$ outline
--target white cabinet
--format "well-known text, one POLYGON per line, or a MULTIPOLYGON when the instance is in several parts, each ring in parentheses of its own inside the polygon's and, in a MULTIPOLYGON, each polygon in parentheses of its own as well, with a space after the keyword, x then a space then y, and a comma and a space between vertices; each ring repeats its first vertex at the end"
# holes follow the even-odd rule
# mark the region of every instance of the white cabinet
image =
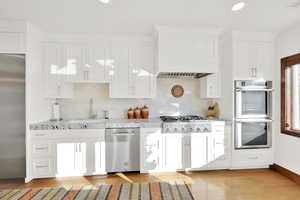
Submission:
POLYGON ((49 43, 44 45, 44 57, 43 61, 44 65, 45 85, 45 97, 50 98, 72 98, 73 96, 73 85, 66 82, 68 81, 70 72, 69 72, 67 67, 64 65, 63 58, 64 53, 62 45, 53 43, 49 43))
POLYGON ((152 172, 156 172, 161 170, 162 168, 162 138, 161 129, 159 128, 142 128, 144 129, 139 129, 141 130, 140 145, 140 167, 141 173, 152 172))
POLYGON ((110 72, 111 81, 110 88, 110 98, 150 98, 154 97, 155 93, 156 80, 154 76, 154 66, 153 47, 147 43, 142 43, 141 45, 117 44, 112 45, 111 54, 111 58, 113 62, 110 72))
POLYGON ((200 98, 220 98, 221 94, 219 93, 221 93, 220 89, 221 85, 220 77, 217 72, 216 74, 207 75, 207 76, 200 78, 200 98))
POLYGON ((109 57, 109 51, 107 47, 99 45, 101 46, 97 47, 88 47, 85 51, 84 57, 85 59, 84 66, 83 66, 85 70, 84 69, 83 77, 84 77, 86 81, 96 83, 108 83, 110 80, 109 72, 113 66, 113 62, 112 61, 109 57))
POLYGON ((240 39, 242 38, 236 39, 234 38, 233 46, 234 70, 234 79, 258 79, 262 78, 266 80, 273 80, 273 68, 272 61, 274 57, 273 53, 274 49, 274 44, 271 40, 267 41, 256 39, 240 39))
POLYGON ((24 53, 26 52, 25 43, 25 34, 23 33, 16 33, 6 32, 1 33, 0 31, 0 53, 24 53))
POLYGON ((110 61, 107 56, 108 52, 107 47, 101 45, 101 44, 97 47, 77 45, 65 44, 64 47, 64 62, 66 66, 69 73, 69 81, 76 83, 109 83, 109 74, 108 76, 109 71, 110 61))
POLYGON ((218 54, 218 40, 219 30, 190 29, 186 28, 178 28, 162 26, 156 27, 157 53, 157 58, 158 72, 183 72, 214 73, 218 72, 219 59, 218 54))
POLYGON ((189 168, 196 169, 200 169, 205 167, 207 163, 208 159, 208 137, 206 134, 196 133, 191 133, 190 136, 190 153, 191 159, 189 168))
POLYGON ((52 131, 54 130, 31 131, 31 142, 30 155, 28 158, 31 167, 31 178, 39 178, 61 176, 75 176, 88 175, 105 174, 105 129, 96 129, 94 130, 66 130, 52 131))
POLYGON ((105 144, 104 137, 101 139, 98 138, 98 139, 88 142, 88 146, 87 155, 88 156, 87 161, 88 161, 87 166, 87 170, 88 174, 104 174, 106 173, 105 154, 105 144))
POLYGON ((170 171, 182 170, 184 166, 183 159, 184 152, 183 149, 183 134, 181 133, 173 133, 169 134, 163 134, 163 166, 162 164, 163 170, 170 171))
POLYGON ((33 175, 34 173, 34 177, 42 178, 51 177, 55 177, 56 173, 55 167, 55 163, 54 159, 50 157, 51 158, 36 158, 32 159, 31 165, 32 173, 33 175))
POLYGON ((133 73, 129 71, 129 48, 125 46, 126 47, 113 47, 111 50, 111 57, 113 58, 114 62, 114 66, 112 70, 112 78, 110 86, 110 97, 113 98, 127 98, 130 96, 134 96, 134 85, 130 84, 129 76, 133 73))
POLYGON ((83 142, 81 143, 58 141, 56 150, 57 150, 56 155, 57 171, 57 175, 60 176, 70 176, 78 174, 85 174, 86 172, 86 143, 83 142))

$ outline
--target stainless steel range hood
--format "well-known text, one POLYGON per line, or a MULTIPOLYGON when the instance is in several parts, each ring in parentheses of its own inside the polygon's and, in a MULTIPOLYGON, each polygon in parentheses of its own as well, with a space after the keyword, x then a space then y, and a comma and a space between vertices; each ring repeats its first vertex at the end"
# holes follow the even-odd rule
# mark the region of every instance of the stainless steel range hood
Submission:
POLYGON ((212 73, 200 73, 184 72, 160 72, 157 77, 158 78, 166 78, 177 79, 190 78, 194 78, 196 79, 204 77, 211 74, 212 73))

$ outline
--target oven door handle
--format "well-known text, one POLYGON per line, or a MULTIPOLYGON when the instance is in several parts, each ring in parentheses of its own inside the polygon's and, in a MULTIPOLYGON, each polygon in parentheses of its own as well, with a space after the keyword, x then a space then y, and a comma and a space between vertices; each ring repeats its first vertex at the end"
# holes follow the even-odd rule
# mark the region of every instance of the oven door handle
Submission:
POLYGON ((275 120, 269 119, 235 119, 235 121, 239 123, 244 122, 251 122, 249 123, 254 122, 263 122, 270 123, 274 121, 275 120))
POLYGON ((247 88, 237 88, 234 90, 238 92, 243 91, 258 91, 267 92, 271 92, 275 90, 273 89, 261 89, 247 88))

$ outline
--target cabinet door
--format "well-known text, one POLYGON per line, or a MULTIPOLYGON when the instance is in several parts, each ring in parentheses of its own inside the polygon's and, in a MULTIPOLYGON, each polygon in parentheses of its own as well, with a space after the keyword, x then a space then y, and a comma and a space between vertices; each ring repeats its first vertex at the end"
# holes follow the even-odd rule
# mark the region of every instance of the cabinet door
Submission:
POLYGON ((191 133, 191 168, 197 169, 205 167, 208 162, 208 139, 206 135, 202 135, 198 133, 191 133))
POLYGON ((135 88, 135 94, 137 98, 150 98, 154 96, 155 89, 155 85, 154 80, 155 82, 154 73, 154 56, 153 49, 152 45, 148 44, 145 44, 140 46, 131 48, 130 55, 130 74, 129 72, 130 78, 130 85, 135 88))
POLYGON ((0 33, 0 45, 1 43, 0 49, 0 53, 25 53, 26 51, 25 43, 25 39, 26 41, 24 33, 0 33))
POLYGON ((67 142, 67 143, 62 142, 61 144, 60 141, 57 145, 56 157, 57 169, 57 173, 59 176, 63 176, 80 175, 85 173, 86 171, 86 143, 71 143, 67 142))
POLYGON ((163 168, 166 170, 178 170, 183 169, 183 138, 181 133, 177 134, 175 133, 171 133, 173 134, 164 134, 163 137, 163 157, 164 161, 163 164, 163 168))
POLYGON ((133 85, 129 86, 129 48, 120 46, 118 47, 113 47, 111 51, 111 56, 114 62, 113 67, 111 71, 111 78, 112 78, 110 86, 110 97, 115 98, 127 98, 135 95, 135 89, 133 85))
POLYGON ((87 165, 88 171, 92 174, 104 174, 106 170, 105 159, 105 141, 101 140, 97 140, 99 141, 93 141, 88 143, 90 151, 89 150, 87 161, 87 165))
POLYGON ((155 134, 152 133, 148 134, 142 134, 140 140, 141 138, 141 170, 142 172, 146 172, 157 171, 161 169, 161 135, 159 134, 155 134))
POLYGON ((83 71, 84 66, 83 65, 83 50, 82 46, 76 45, 65 45, 64 48, 64 56, 63 60, 65 67, 66 65, 68 76, 68 81, 73 82, 80 82, 84 80, 83 71))
POLYGON ((210 163, 211 162, 212 162, 220 160, 224 160, 225 158, 225 145, 224 134, 215 134, 211 136, 210 135, 209 141, 210 149, 208 158, 210 163))
POLYGON ((220 98, 220 76, 216 73, 217 74, 212 74, 207 76, 200 79, 200 97, 203 98, 220 98))
POLYGON ((85 55, 86 61, 85 65, 89 68, 86 75, 89 82, 102 83, 104 83, 109 82, 108 67, 107 68, 108 61, 106 58, 107 51, 105 47, 89 47, 86 51, 86 57, 85 55))
POLYGON ((72 175, 76 174, 76 169, 75 165, 76 161, 75 159, 76 151, 76 147, 74 143, 58 143, 57 146, 56 158, 57 168, 57 172, 58 176, 65 176, 72 175))
POLYGON ((269 42, 260 42, 256 44, 257 48, 256 47, 257 56, 256 60, 257 76, 258 78, 262 78, 266 80, 273 80, 274 72, 273 66, 272 64, 273 56, 273 52, 274 46, 273 48, 273 43, 269 42))
POLYGON ((254 66, 254 62, 253 51, 253 45, 251 46, 250 42, 244 41, 236 41, 234 47, 234 78, 237 79, 249 79, 251 74, 252 69, 250 69, 254 66))
POLYGON ((86 173, 87 170, 86 165, 86 160, 87 162, 86 155, 86 150, 87 146, 86 143, 76 143, 75 146, 75 169, 77 173, 82 174, 86 173))
POLYGON ((45 78, 45 96, 48 98, 71 98, 73 95, 73 85, 69 83, 67 83, 69 73, 67 68, 63 63, 63 57, 64 53, 62 45, 58 44, 46 44, 44 47, 44 53, 43 57, 45 78))

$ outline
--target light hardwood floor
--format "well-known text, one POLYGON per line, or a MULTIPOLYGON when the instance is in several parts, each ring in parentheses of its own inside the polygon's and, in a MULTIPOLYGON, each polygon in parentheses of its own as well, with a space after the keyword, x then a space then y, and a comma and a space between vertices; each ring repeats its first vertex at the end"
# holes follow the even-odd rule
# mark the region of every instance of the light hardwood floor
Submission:
POLYGON ((45 179, 33 180, 31 183, 25 184, 20 180, 0 180, 0 189, 6 188, 43 187, 55 187, 65 185, 81 185, 103 183, 116 183, 139 182, 167 181, 174 180, 182 180, 189 184, 195 199, 200 200, 296 200, 300 199, 300 186, 283 176, 274 171, 267 169, 258 169, 256 170, 221 171, 194 172, 188 173, 178 173, 142 174, 134 173, 118 174, 103 176, 81 177, 74 177, 50 179, 45 179))

